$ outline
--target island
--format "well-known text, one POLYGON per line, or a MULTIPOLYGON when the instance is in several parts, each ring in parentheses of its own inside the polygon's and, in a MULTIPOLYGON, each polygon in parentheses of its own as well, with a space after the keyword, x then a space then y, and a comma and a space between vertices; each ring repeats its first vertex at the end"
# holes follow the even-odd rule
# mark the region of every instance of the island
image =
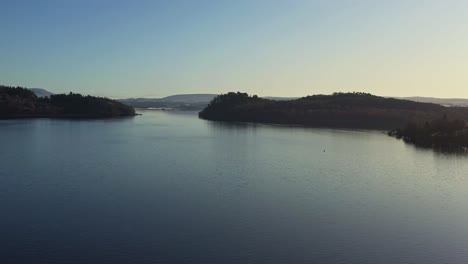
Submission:
POLYGON ((381 97, 366 93, 335 93, 331 95, 313 95, 291 100, 279 101, 261 98, 255 95, 251 96, 246 93, 236 92, 231 92, 215 97, 199 114, 200 118, 209 120, 229 122, 249 122, 307 126, 314 127, 364 129, 390 131, 388 134, 419 146, 430 147, 468 147, 468 131, 464 122, 468 120, 468 107, 447 107, 432 103, 426 103, 400 99, 381 97))
POLYGON ((50 95, 46 97, 39 97, 31 90, 21 87, 13 87, 0 85, 0 119, 31 118, 106 118, 117 117, 134 116, 135 112, 134 108, 117 101, 102 97, 86 96, 75 93, 50 95))

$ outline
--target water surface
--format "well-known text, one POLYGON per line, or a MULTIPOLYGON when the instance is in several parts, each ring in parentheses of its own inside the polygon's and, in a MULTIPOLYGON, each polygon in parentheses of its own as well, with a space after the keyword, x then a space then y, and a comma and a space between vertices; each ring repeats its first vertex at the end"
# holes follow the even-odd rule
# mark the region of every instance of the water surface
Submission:
POLYGON ((193 113, 145 111, 143 116, 125 119, 101 120, 53 120, 45 119, 0 121, 0 263, 309 263, 435 263, 468 263, 468 156, 447 154, 419 149, 378 132, 352 131, 244 124, 225 124, 201 120, 193 113))

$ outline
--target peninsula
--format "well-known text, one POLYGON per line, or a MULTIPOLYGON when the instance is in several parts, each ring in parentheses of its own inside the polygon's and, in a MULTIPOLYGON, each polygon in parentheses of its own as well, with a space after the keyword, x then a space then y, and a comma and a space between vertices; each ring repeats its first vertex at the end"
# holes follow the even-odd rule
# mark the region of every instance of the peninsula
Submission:
POLYGON ((246 93, 229 93, 215 97, 206 108, 199 113, 200 118, 214 121, 267 123, 310 126, 315 127, 366 129, 393 131, 389 134, 420 146, 430 147, 435 146, 468 147, 468 135, 465 124, 468 119, 468 107, 446 107, 438 104, 418 102, 407 100, 381 97, 366 93, 335 93, 331 95, 314 95, 292 100, 278 101, 261 98, 257 96, 250 96, 246 93))
POLYGON ((26 88, 5 86, 0 85, 0 119, 31 118, 106 118, 115 117, 134 116, 135 112, 134 108, 126 105, 117 101, 106 98, 89 96, 84 96, 75 93, 51 95, 47 97, 39 97, 32 91, 26 88))

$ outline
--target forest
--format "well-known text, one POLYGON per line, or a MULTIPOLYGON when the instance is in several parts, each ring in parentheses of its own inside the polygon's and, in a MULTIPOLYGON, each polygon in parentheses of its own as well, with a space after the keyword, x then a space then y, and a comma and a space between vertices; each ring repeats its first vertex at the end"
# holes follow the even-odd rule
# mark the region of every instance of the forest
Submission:
POLYGON ((200 118, 210 120, 232 122, 251 122, 298 125, 317 127, 364 129, 391 131, 390 135, 394 135, 416 145, 429 147, 434 146, 468 146, 468 133, 465 127, 465 123, 468 119, 468 108, 460 107, 447 107, 430 103, 423 103, 405 100, 381 97, 366 93, 335 93, 331 95, 314 95, 287 101, 277 101, 264 99, 254 95, 250 97, 247 93, 231 92, 227 94, 220 95, 213 99, 208 106, 199 113, 200 118))
POLYGON ((58 118, 102 118, 126 116, 135 116, 135 110, 131 107, 114 100, 100 97, 86 96, 74 93, 52 95, 49 97, 37 97, 31 90, 21 87, 13 87, 0 85, 0 119, 25 118, 43 117, 58 118))
POLYGON ((444 149, 448 150, 468 147, 468 129, 464 120, 454 119, 450 120, 445 114, 443 117, 429 121, 421 122, 410 122, 402 129, 397 129, 389 132, 389 136, 394 136, 407 142, 423 147, 430 147, 444 149))

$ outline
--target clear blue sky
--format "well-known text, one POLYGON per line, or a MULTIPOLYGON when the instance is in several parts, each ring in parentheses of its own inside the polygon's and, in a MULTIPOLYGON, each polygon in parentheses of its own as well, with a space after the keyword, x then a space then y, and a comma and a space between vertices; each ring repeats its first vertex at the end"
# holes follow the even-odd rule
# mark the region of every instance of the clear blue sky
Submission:
POLYGON ((283 96, 298 96, 339 91, 363 91, 381 95, 405 96, 414 95, 445 97, 468 97, 468 1, 346 0, 341 1, 285 0, 188 0, 184 1, 130 0, 0 0, 0 9, 2 14, 0 50, 0 84, 45 88, 54 92, 66 92, 70 91, 116 98, 161 96, 184 93, 222 93, 230 91, 242 91, 260 95, 283 96))

